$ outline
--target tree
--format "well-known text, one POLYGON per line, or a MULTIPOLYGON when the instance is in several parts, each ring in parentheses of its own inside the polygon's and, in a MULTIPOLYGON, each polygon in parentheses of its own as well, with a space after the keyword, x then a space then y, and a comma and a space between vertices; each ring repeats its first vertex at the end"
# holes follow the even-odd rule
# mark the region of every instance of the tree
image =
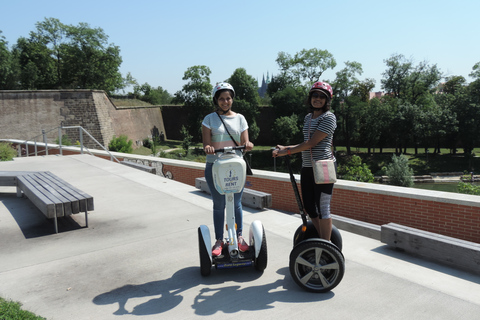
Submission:
POLYGON ((110 93, 122 88, 124 81, 119 70, 122 60, 119 47, 112 44, 107 44, 108 37, 101 28, 92 28, 86 23, 79 23, 79 26, 67 26, 66 31, 70 41, 68 45, 65 49, 65 55, 64 62, 66 67, 61 69, 64 76, 64 80, 70 88, 79 88, 100 89, 110 93))
POLYGON ((302 121, 308 110, 304 103, 305 101, 306 93, 303 87, 290 87, 290 86, 276 93, 272 97, 271 102, 277 118, 287 116, 287 117, 293 114, 299 115, 300 120, 302 121))
POLYGON ((199 142, 202 140, 201 125, 202 120, 206 115, 214 110, 212 101, 211 94, 213 88, 210 82, 209 76, 211 72, 208 67, 203 65, 190 67, 184 72, 183 80, 188 80, 187 84, 184 85, 181 91, 176 92, 172 102, 178 104, 183 104, 188 113, 188 122, 187 129, 194 142, 199 142))
POLYGON ((275 134, 276 141, 282 141, 283 144, 288 145, 295 142, 300 140, 297 136, 300 132, 300 128, 298 124, 299 122, 299 118, 296 114, 292 114, 292 115, 288 117, 286 116, 280 117, 276 119, 272 128, 275 134))
POLYGON ((140 100, 147 102, 153 105, 157 105, 166 104, 170 103, 172 101, 172 97, 167 90, 163 90, 161 86, 154 88, 147 83, 140 85, 136 84, 133 88, 135 97, 140 100))
POLYGON ((18 75, 17 65, 12 52, 8 48, 8 43, 3 35, 0 29, 0 90, 16 89, 17 81, 17 73, 18 75))
POLYGON ((14 51, 19 63, 20 73, 20 86, 24 89, 60 89, 64 88, 73 89, 100 89, 110 93, 125 86, 126 80, 122 78, 119 69, 122 62, 119 47, 107 43, 108 37, 101 28, 91 28, 87 23, 81 23, 77 26, 66 25, 53 18, 48 18, 36 24, 36 32, 31 32, 28 39, 22 37, 18 39, 14 51))
POLYGON ((321 50, 316 48, 308 49, 304 49, 296 53, 293 57, 289 54, 284 52, 280 52, 277 57, 276 61, 280 68, 281 72, 287 79, 290 78, 292 83, 305 81, 309 84, 319 80, 324 72, 328 69, 332 69, 336 67, 336 62, 332 54, 325 50, 321 50))
POLYGON ((386 60, 387 70, 383 73, 382 86, 386 93, 396 98, 400 98, 408 102, 413 105, 424 105, 429 96, 434 93, 438 86, 439 82, 442 77, 442 74, 436 65, 431 66, 426 62, 421 62, 415 67, 412 60, 406 59, 402 54, 397 54, 386 60))
POLYGON ((237 68, 227 81, 229 83, 235 88, 235 97, 233 107, 238 112, 244 115, 249 125, 249 138, 254 141, 258 136, 260 130, 256 122, 256 119, 259 113, 259 105, 258 84, 254 77, 247 74, 245 68, 237 68))
POLYGON ((472 72, 468 75, 471 77, 477 80, 478 79, 480 79, 480 62, 477 62, 472 68, 472 72))
POLYGON ((368 103, 366 102, 362 102, 360 97, 351 95, 353 91, 358 85, 360 81, 358 80, 357 75, 361 75, 363 72, 362 67, 360 63, 347 61, 345 64, 345 68, 336 73, 336 78, 332 85, 332 87, 335 98, 331 103, 337 117, 337 121, 339 128, 339 132, 347 148, 347 154, 351 154, 351 146, 353 142, 358 135, 360 126, 360 121, 363 111, 368 103))

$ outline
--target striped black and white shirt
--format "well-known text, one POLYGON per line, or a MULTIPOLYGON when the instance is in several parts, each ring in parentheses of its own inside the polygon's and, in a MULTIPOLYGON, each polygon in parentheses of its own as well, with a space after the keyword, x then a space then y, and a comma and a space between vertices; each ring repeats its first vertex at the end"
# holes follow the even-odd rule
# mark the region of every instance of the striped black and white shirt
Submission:
POLYGON ((336 160, 332 152, 333 136, 335 130, 337 126, 335 116, 332 112, 328 111, 317 118, 312 119, 312 113, 307 114, 304 120, 303 133, 305 141, 309 140, 313 135, 316 129, 328 135, 314 147, 310 150, 310 149, 302 151, 302 167, 312 167, 311 157, 315 161, 319 160, 330 159, 336 160))

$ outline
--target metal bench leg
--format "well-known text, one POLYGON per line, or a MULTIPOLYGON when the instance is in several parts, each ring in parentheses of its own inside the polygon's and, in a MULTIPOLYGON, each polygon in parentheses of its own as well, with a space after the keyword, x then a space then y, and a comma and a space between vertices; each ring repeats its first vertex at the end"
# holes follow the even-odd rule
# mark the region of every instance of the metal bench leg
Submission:
POLYGON ((88 216, 87 205, 87 201, 85 198, 85 218, 86 228, 88 228, 88 216))
POLYGON ((55 229, 55 231, 58 235, 58 225, 57 218, 56 207, 54 211, 55 216, 54 221, 55 229))

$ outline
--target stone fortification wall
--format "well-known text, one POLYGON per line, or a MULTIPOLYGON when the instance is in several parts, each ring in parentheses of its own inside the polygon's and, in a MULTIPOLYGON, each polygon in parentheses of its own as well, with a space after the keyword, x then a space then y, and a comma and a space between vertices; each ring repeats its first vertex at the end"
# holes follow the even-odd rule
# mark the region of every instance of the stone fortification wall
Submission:
MULTIPOLYGON (((35 137, 37 141, 43 141, 41 136, 42 130, 47 131, 48 142, 53 143, 58 137, 58 131, 54 128, 72 126, 81 126, 91 134, 102 145, 107 146, 114 136, 126 135, 139 146, 143 139, 163 131, 166 136, 160 107, 144 107, 116 108, 104 91, 96 90, 37 90, 35 91, 0 91, 0 138, 25 140, 29 140, 35 137)), ((67 134, 72 142, 79 141, 79 131, 75 129, 65 129, 62 134, 67 134)), ((88 136, 84 135, 84 145, 90 148, 99 148, 88 136)))

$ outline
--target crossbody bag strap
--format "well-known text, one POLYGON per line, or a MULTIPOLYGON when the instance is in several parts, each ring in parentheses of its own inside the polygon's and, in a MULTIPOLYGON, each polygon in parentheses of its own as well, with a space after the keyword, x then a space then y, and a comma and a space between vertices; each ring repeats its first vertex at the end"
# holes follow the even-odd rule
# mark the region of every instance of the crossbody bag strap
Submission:
POLYGON ((221 117, 218 113, 216 113, 220 119, 224 126, 227 132, 232 140, 235 144, 237 147, 238 145, 238 144, 232 136, 229 131, 228 128, 221 117))
MULTIPOLYGON (((310 118, 308 131, 309 137, 310 140, 312 136, 310 132, 311 124, 313 116, 313 113, 310 118)), ((310 151, 312 167, 314 166, 313 156, 312 152, 312 148, 310 148, 309 151, 310 151)), ((330 160, 333 160, 333 155, 332 153, 332 159, 330 160)), ((323 116, 322 114, 321 117, 323 116)), ((333 143, 332 144, 333 146, 333 143)))

